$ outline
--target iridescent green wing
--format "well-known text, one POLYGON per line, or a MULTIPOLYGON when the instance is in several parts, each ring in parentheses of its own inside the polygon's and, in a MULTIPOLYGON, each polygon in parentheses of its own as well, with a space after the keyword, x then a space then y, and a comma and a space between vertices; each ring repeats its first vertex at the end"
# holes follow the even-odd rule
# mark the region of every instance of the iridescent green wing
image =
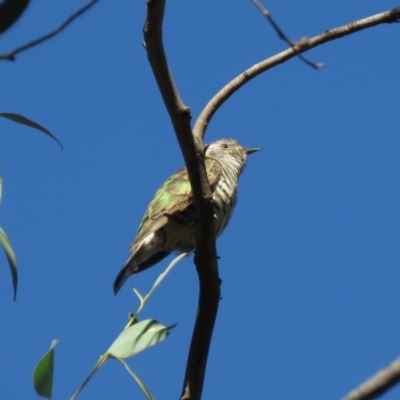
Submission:
MULTIPOLYGON (((160 187, 146 212, 138 229, 137 237, 132 246, 149 233, 157 230, 164 226, 168 220, 168 215, 172 215, 183 211, 193 202, 193 196, 186 168, 185 166, 167 179, 165 183, 160 187)), ((210 184, 212 191, 218 181, 220 176, 221 168, 220 164, 214 159, 206 158, 205 163, 210 184)))

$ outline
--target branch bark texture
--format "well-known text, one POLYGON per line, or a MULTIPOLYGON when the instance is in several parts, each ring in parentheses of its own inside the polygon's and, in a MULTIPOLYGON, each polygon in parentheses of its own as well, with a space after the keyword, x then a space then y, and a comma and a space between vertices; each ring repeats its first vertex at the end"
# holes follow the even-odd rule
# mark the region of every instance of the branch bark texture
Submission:
POLYGON ((197 315, 189 353, 181 398, 187 400, 196 400, 201 398, 209 349, 214 325, 217 313, 220 293, 218 270, 216 255, 214 218, 212 199, 212 194, 205 169, 202 136, 193 135, 190 123, 190 109, 185 105, 180 97, 169 68, 162 41, 162 27, 165 5, 165 0, 147 0, 147 14, 144 29, 145 46, 147 50, 148 58, 161 94, 175 131, 187 168, 196 207, 195 232, 196 243, 195 262, 199 278, 199 298, 197 315))

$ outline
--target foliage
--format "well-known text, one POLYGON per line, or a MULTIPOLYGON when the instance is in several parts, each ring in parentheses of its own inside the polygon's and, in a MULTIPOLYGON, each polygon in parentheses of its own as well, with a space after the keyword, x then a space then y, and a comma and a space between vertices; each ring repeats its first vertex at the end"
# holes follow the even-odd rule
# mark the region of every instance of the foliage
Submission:
MULTIPOLYGON (((14 251, 9 239, 3 229, 0 226, 0 244, 4 251, 6 255, 10 269, 11 273, 14 293, 14 301, 16 300, 18 281, 18 272, 16 258, 14 251)), ((52 133, 42 126, 35 122, 19 114, 11 113, 0 113, 0 116, 15 122, 35 129, 40 131, 44 133, 60 144, 61 148, 63 148, 61 143, 52 133)), ((0 201, 2 196, 2 179, 0 176, 0 201)))
POLYGON ((74 400, 79 394, 97 370, 109 359, 113 358, 121 362, 136 382, 148 400, 152 400, 153 397, 148 389, 141 379, 129 368, 124 359, 132 356, 166 339, 170 330, 177 324, 167 327, 163 326, 154 319, 150 319, 138 322, 137 317, 155 290, 171 271, 177 263, 185 257, 188 253, 182 253, 173 259, 164 272, 158 277, 150 290, 144 297, 135 289, 133 289, 134 293, 138 296, 140 303, 138 310, 136 312, 129 315, 129 321, 121 333, 108 349, 104 355, 100 356, 99 360, 83 383, 70 400, 74 400))
POLYGON ((52 393, 53 372, 54 366, 54 349, 58 342, 57 340, 53 340, 51 344, 50 348, 45 354, 38 362, 34 369, 33 378, 34 389, 39 396, 51 399, 52 393))

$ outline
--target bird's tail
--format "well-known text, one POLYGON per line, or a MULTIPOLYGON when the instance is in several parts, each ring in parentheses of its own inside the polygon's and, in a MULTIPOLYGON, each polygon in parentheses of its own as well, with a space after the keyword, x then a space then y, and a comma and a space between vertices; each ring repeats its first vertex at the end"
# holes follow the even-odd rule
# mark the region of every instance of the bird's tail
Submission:
POLYGON ((136 260, 135 259, 135 253, 133 253, 126 263, 122 268, 118 274, 115 280, 113 285, 114 295, 116 295, 127 279, 138 270, 138 264, 136 260))
POLYGON ((162 250, 158 251, 146 258, 143 257, 143 248, 140 246, 135 249, 135 250, 121 270, 118 274, 114 282, 113 289, 114 287, 114 294, 116 295, 127 279, 132 275, 140 272, 152 266, 157 263, 170 254, 170 251, 162 250))

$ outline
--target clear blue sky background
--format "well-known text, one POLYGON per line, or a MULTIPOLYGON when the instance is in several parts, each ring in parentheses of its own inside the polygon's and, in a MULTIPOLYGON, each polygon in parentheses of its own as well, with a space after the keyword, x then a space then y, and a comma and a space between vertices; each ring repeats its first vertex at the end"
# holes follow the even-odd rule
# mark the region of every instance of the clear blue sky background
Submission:
MULTIPOLYGON (((306 55, 316 62, 327 62, 327 68, 317 71, 294 59, 260 76, 233 96, 219 111, 207 130, 206 141, 234 136, 245 146, 261 146, 263 151, 251 156, 240 183, 238 204, 232 222, 218 242, 223 296, 214 333, 203 399, 338 399, 400 354, 400 208, 399 53, 400 25, 383 25, 314 49, 306 55)), ((1 175, 4 179, 0 224, 7 232, 17 254, 20 276, 17 303, 13 303, 10 275, 4 256, 0 254, 1 332, 2 351, 0 399, 36 399, 31 382, 32 368, 56 337, 60 340, 56 353, 54 399, 69 399, 126 323, 128 312, 138 308, 131 286, 145 293, 168 262, 131 279, 116 298, 112 295, 112 282, 128 255, 127 250, 149 201, 161 182, 184 163, 141 43, 146 1, 103 1, 54 39, 19 55, 14 63, 1 61, 0 112, 18 112, 46 126, 64 143, 64 150, 43 134, 1 119, 1 175)), ((164 36, 170 64, 183 98, 195 118, 212 95, 243 70, 285 48, 250 1, 217 2, 167 1, 164 36)), ((141 318, 155 318, 167 325, 179 323, 165 342, 129 360, 131 366, 150 388, 157 399, 177 399, 180 393, 197 302, 197 276, 190 257, 179 265, 152 298, 141 318)), ((287 34, 296 40, 399 5, 394 1, 293 1, 266 3, 287 34)), ((51 30, 85 3, 81 1, 58 2, 43 0, 33 2, 17 24, 0 37, 0 52, 7 51, 51 30)), ((111 361, 97 373, 79 398, 83 399, 141 399, 140 391, 121 365, 111 361)), ((383 398, 399 399, 399 387, 383 398)))

